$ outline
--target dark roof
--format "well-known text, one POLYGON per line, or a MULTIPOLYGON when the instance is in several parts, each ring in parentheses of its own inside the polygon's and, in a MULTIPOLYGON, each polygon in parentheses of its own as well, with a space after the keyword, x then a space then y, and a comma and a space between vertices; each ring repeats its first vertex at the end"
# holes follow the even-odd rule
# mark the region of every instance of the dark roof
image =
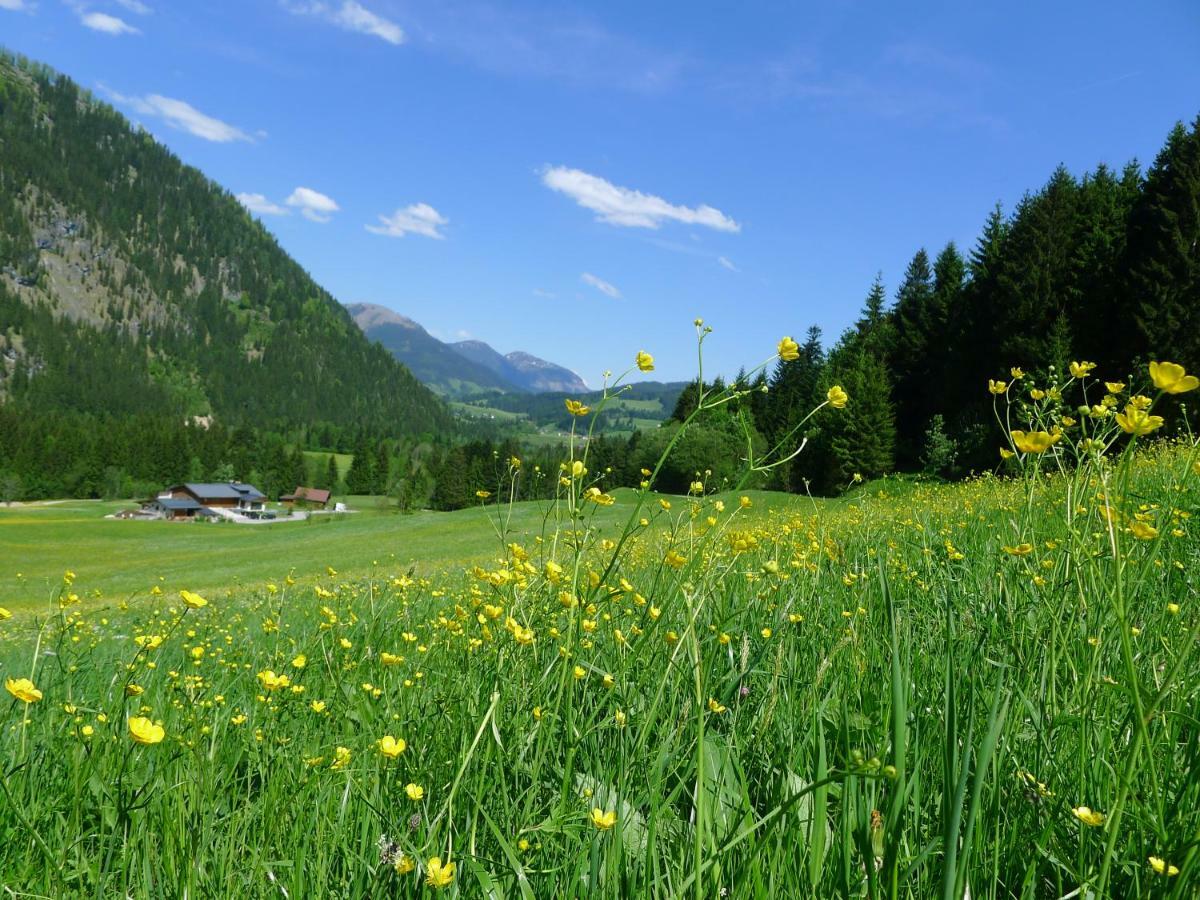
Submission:
POLYGON ((156 505, 164 509, 171 510, 179 510, 200 509, 201 505, 191 498, 160 497, 149 501, 149 505, 156 505))
POLYGON ((331 495, 331 491, 324 489, 320 489, 298 486, 291 494, 283 495, 280 499, 286 501, 290 500, 295 501, 305 501, 320 504, 327 504, 331 495))
POLYGON ((202 500, 221 499, 249 499, 254 500, 266 498, 254 485, 236 482, 222 482, 220 483, 185 483, 172 486, 169 490, 173 491, 182 489, 202 500))

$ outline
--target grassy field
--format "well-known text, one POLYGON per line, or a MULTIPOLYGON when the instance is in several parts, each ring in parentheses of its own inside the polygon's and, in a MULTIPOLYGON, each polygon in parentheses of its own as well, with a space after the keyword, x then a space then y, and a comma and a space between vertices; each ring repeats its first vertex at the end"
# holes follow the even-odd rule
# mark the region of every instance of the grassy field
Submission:
POLYGON ((0 622, 0 665, 8 697, 0 746, 0 882, 9 896, 68 897, 664 897, 1030 898, 1196 897, 1200 888, 1200 532, 1200 445, 1188 438, 1140 449, 1123 432, 1161 426, 1127 411, 1076 422, 1049 399, 1004 439, 1012 474, 947 485, 878 481, 843 501, 817 504, 769 495, 663 497, 647 492, 604 493, 568 462, 556 505, 504 508, 494 536, 481 510, 406 518, 368 513, 333 524, 233 529, 97 521, 94 504, 5 511, 6 566, 48 556, 37 579, 54 578, 48 616, 14 615, 0 622), (129 588, 146 591, 128 607, 89 600, 88 578, 112 597, 129 588), (159 595, 145 590, 172 559, 177 563, 159 595))
MULTIPOLYGON (((381 497, 350 497, 351 514, 315 516, 305 521, 256 525, 150 522, 105 519, 105 515, 131 506, 126 502, 72 501, 0 508, 0 605, 15 612, 41 610, 60 585, 65 570, 76 572, 76 593, 93 601, 145 597, 156 584, 163 590, 225 590, 293 576, 304 580, 324 574, 330 564, 349 576, 367 575, 377 566, 429 575, 496 556, 503 549, 485 508, 403 515, 383 507, 381 497)), ((515 504, 508 515, 512 539, 531 540, 544 530, 548 506, 531 502, 515 504)), ((758 511, 794 507, 802 501, 788 495, 754 492, 758 511)), ((620 507, 601 510, 593 525, 602 533, 618 527, 620 507)), ((618 491, 617 496, 628 502, 630 492, 618 491)))
MULTIPOLYGON (((328 462, 329 452, 315 451, 303 451, 310 472, 320 473, 323 477, 328 462)), ((353 455, 345 453, 333 453, 338 470, 339 480, 344 480, 352 463, 353 455)))

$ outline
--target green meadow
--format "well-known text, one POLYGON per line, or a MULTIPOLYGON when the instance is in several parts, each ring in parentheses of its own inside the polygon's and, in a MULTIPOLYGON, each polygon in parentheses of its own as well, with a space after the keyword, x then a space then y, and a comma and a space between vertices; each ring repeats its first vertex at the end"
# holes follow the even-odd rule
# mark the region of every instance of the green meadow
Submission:
MULTIPOLYGON (((0 507, 0 606, 15 611, 39 611, 56 591, 66 570, 76 572, 77 593, 86 598, 117 601, 146 595, 157 584, 163 589, 224 590, 292 577, 303 579, 324 574, 328 565, 351 577, 366 575, 379 566, 429 575, 484 561, 503 551, 496 532, 497 507, 483 506, 451 512, 424 511, 402 515, 382 497, 344 498, 354 513, 316 515, 304 521, 249 525, 112 520, 104 516, 135 505, 131 502, 71 501, 0 507)), ((529 541, 545 532, 550 506, 544 503, 522 502, 505 508, 502 516, 513 536, 529 541)), ((758 511, 795 508, 811 502, 780 492, 752 492, 758 511)), ((600 510, 594 526, 603 531, 618 528, 619 507, 600 510)), ((620 489, 616 495, 627 500, 632 492, 620 489)))

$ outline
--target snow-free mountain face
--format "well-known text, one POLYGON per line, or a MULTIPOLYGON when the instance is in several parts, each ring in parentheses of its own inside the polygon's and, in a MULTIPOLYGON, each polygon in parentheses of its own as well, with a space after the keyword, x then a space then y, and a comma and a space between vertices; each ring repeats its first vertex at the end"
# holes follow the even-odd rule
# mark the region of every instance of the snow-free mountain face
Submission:
POLYGON ((422 382, 444 395, 460 398, 500 392, 540 393, 547 392, 585 392, 589 388, 578 375, 566 368, 520 351, 502 355, 485 342, 476 340, 446 343, 435 338, 416 322, 389 309, 374 304, 356 303, 347 306, 355 321, 368 337, 379 342, 410 369, 422 382))

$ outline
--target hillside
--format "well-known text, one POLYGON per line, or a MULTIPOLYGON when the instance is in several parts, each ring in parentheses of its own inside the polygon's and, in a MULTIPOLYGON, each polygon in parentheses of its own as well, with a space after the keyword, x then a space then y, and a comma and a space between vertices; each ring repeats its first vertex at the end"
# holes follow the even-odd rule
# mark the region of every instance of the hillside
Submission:
POLYGON ((322 423, 345 427, 371 426, 398 434, 441 432, 453 427, 445 406, 386 351, 365 338, 346 311, 295 262, 233 196, 68 79, 43 66, 0 53, 0 403, 37 412, 184 417, 203 416, 230 426, 289 429, 322 423))

